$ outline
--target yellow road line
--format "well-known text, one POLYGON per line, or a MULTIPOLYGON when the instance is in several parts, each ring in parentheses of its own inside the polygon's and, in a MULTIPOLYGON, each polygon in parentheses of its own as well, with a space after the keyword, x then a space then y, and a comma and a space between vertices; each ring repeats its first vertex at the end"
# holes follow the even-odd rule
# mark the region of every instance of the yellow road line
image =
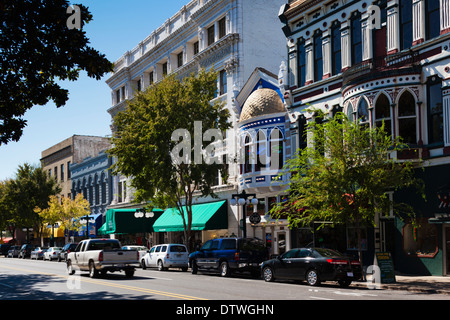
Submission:
MULTIPOLYGON (((100 285, 118 288, 123 289, 151 294, 170 297, 175 298, 187 300, 209 300, 202 298, 196 297, 180 294, 150 289, 143 288, 132 286, 125 285, 112 283, 108 283, 104 281, 93 279, 88 278, 84 278, 78 275, 80 279, 83 282, 100 285)), ((67 279, 75 276, 64 275, 60 275, 38 271, 20 268, 1 265, 1 267, 13 270, 36 274, 46 275, 56 277, 67 279)))

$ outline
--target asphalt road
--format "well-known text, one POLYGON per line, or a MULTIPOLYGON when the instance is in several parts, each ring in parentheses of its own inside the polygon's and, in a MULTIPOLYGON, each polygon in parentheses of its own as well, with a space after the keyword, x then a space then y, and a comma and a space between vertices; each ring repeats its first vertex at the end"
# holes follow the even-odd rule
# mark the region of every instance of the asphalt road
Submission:
MULTIPOLYGON (((102 278, 91 279, 86 272, 77 271, 75 275, 67 276, 64 262, 37 261, 28 259, 6 258, 0 257, 0 300, 107 300, 111 301, 122 300, 168 300, 182 302, 181 306, 189 306, 188 301, 205 301, 210 300, 233 303, 237 301, 247 304, 260 304, 264 307, 269 301, 304 300, 353 300, 448 300, 449 296, 436 294, 415 294, 406 291, 374 290, 358 287, 341 288, 335 283, 325 283, 318 287, 310 287, 304 283, 286 282, 279 282, 267 283, 260 279, 254 279, 249 276, 237 275, 227 278, 223 278, 215 274, 201 273, 195 275, 175 269, 161 272, 153 269, 137 269, 134 278, 125 278, 124 273, 109 273, 102 278)), ((183 312, 189 312, 189 309, 177 310, 183 312)))

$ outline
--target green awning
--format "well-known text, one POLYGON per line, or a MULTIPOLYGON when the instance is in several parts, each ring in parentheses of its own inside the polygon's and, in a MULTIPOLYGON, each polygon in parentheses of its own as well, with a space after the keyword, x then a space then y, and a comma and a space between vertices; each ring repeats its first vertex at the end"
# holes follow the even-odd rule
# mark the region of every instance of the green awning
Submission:
MULTIPOLYGON (((192 214, 193 218, 191 230, 197 231, 198 230, 207 230, 228 229, 228 220, 226 200, 222 201, 192 205, 192 214)), ((153 225, 154 232, 169 232, 184 231, 183 221, 181 215, 178 210, 174 208, 170 208, 165 211, 156 221, 153 225)), ((186 218, 187 216, 185 207, 183 207, 183 212, 186 218)))
POLYGON ((155 216, 151 218, 137 218, 133 215, 136 213, 136 209, 109 209, 106 213, 105 222, 99 230, 98 229, 98 234, 104 235, 113 234, 128 234, 153 232, 153 225, 156 220, 162 215, 163 211, 157 209, 153 210, 155 216))

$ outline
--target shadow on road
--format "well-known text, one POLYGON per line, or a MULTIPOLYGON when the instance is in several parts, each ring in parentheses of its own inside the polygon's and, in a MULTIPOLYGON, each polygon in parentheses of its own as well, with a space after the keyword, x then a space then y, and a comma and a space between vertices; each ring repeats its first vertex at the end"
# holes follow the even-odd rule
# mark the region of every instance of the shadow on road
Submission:
POLYGON ((70 290, 67 285, 67 279, 46 275, 33 274, 27 275, 10 275, 0 274, 0 300, 129 300, 153 300, 152 295, 148 294, 140 296, 124 294, 119 294, 106 291, 86 292, 77 292, 78 289, 70 290), (52 287, 52 292, 47 288, 50 284, 52 287), (62 291, 57 292, 56 288, 62 291))

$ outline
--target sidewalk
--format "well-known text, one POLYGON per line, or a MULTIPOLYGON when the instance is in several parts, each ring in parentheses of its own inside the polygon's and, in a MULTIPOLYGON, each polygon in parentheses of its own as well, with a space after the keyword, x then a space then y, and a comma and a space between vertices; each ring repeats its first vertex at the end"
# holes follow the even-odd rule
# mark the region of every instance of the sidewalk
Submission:
MULTIPOLYGON (((438 276, 432 276, 396 275, 396 283, 385 284, 381 284, 381 289, 396 290, 402 290, 414 292, 434 294, 443 294, 450 295, 450 277, 438 276)), ((359 287, 363 286, 367 286, 367 283, 363 282, 353 283, 359 287)))

